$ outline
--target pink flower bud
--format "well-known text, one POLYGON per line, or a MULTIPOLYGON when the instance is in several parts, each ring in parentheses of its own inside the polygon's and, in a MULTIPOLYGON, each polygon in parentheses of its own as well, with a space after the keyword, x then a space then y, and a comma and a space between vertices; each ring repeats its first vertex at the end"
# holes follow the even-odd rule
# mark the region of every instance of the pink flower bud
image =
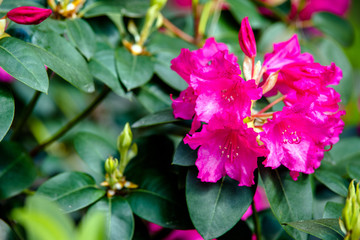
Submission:
POLYGON ((241 26, 238 37, 239 37, 239 43, 242 50, 245 54, 247 56, 251 58, 254 58, 256 55, 256 44, 254 34, 248 20, 248 17, 246 17, 242 20, 241 25, 241 26))
POLYGON ((29 6, 22 6, 24 7, 19 7, 11 10, 7 13, 7 17, 11 20, 19 24, 30 25, 35 25, 40 23, 50 16, 52 14, 52 10, 50 9, 46 9, 29 6))

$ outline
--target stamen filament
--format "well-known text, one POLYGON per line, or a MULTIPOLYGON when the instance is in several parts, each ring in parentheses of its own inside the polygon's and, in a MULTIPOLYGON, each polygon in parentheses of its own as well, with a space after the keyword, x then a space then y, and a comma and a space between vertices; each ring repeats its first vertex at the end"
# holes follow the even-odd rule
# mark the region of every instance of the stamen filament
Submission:
POLYGON ((286 95, 283 96, 277 99, 268 105, 257 113, 257 114, 261 114, 265 112, 272 107, 278 103, 282 101, 286 98, 286 95))

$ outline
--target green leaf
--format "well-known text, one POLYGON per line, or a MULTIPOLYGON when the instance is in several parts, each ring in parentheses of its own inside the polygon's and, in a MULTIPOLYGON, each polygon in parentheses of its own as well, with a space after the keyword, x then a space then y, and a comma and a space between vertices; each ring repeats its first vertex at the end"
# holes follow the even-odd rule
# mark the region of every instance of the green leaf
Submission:
POLYGON ((37 31, 34 35, 32 40, 37 46, 33 45, 38 52, 43 64, 44 64, 64 79, 76 87, 86 92, 93 92, 95 89, 92 77, 89 71, 87 64, 85 60, 77 50, 66 40, 55 33, 49 32, 37 31))
POLYGON ((342 69, 343 77, 339 85, 333 86, 329 86, 334 88, 338 92, 341 94, 342 105, 346 105, 350 99, 352 93, 353 87, 353 83, 352 68, 350 63, 348 59, 340 46, 335 42, 331 39, 327 38, 321 38, 315 40, 309 44, 306 44, 302 50, 303 51, 307 51, 313 54, 315 61, 323 65, 329 65, 333 62, 342 69))
POLYGON ((313 25, 322 32, 327 35, 333 38, 341 44, 346 47, 351 46, 354 41, 355 35, 354 30, 350 22, 343 18, 334 14, 327 12, 320 12, 313 15, 312 18, 313 25))
POLYGON ((215 183, 205 183, 197 178, 197 170, 191 169, 188 173, 186 181, 186 199, 191 219, 194 225, 197 230, 205 240, 219 237, 231 229, 241 218, 251 204, 254 194, 254 188, 244 187, 239 187, 237 182, 228 178, 224 178, 215 183))
POLYGON ((227 2, 229 3, 230 7, 230 11, 234 16, 238 22, 239 23, 241 23, 241 21, 244 17, 248 16, 249 17, 249 21, 253 29, 264 28, 267 24, 267 20, 259 13, 257 8, 255 4, 252 2, 248 0, 228 0, 227 2))
POLYGON ((154 64, 149 56, 136 56, 132 54, 127 50, 123 47, 117 49, 115 55, 117 71, 120 77, 121 81, 128 90, 130 90, 143 85, 150 80, 154 72, 154 64))
POLYGON ((105 224, 106 218, 105 213, 98 211, 91 211, 91 212, 87 214, 83 220, 82 220, 78 229, 77 236, 76 240, 105 240, 106 238, 106 228, 105 224))
POLYGON ((70 41, 74 43, 75 45, 79 50, 88 60, 91 59, 95 52, 96 46, 96 37, 90 25, 84 20, 80 18, 76 18, 74 19, 68 19, 65 21, 67 30, 67 33, 70 41))
MULTIPOLYGON (((259 169, 269 203, 272 210, 279 223, 303 220, 312 218, 312 214, 313 196, 311 187, 310 178, 303 175, 299 177, 297 181, 294 181, 289 175, 288 170, 280 174, 276 169, 265 168, 262 164, 259 164, 259 169)), ((296 239, 307 239, 306 235, 286 226, 283 226, 285 231, 291 236, 296 239)))
POLYGON ((137 98, 143 105, 148 111, 152 113, 161 111, 170 108, 172 102, 169 95, 168 94, 163 88, 156 84, 152 83, 148 83, 146 84, 140 88, 140 90, 137 95, 137 98))
POLYGON ((360 179, 360 164, 359 162, 355 162, 351 164, 348 164, 347 166, 347 170, 349 174, 349 176, 353 179, 360 179))
POLYGON ((14 240, 18 239, 14 237, 16 236, 15 234, 8 224, 1 219, 0 220, 0 239, 5 240, 14 240))
POLYGON ((114 92, 120 96, 122 96, 125 94, 123 88, 121 87, 115 65, 115 51, 109 47, 101 46, 95 54, 89 63, 89 69, 93 76, 101 81, 111 88, 114 92))
POLYGON ((176 57, 178 56, 176 55, 167 53, 157 54, 155 61, 155 70, 156 74, 160 77, 160 79, 171 87, 179 91, 181 91, 187 88, 188 84, 175 72, 170 68, 170 61, 176 57))
POLYGON ((151 53, 156 54, 174 54, 172 55, 177 56, 179 55, 182 48, 186 48, 190 50, 194 50, 197 49, 196 46, 189 43, 177 37, 173 37, 157 32, 155 32, 155 33, 151 35, 151 40, 147 46, 147 48, 151 53))
POLYGON ((102 197, 105 193, 105 191, 101 190, 96 187, 94 179, 90 176, 84 173, 76 172, 66 172, 58 175, 48 180, 39 187, 36 194, 43 195, 47 197, 56 202, 63 211, 67 212, 71 212, 85 207, 93 203, 102 197))
POLYGON ((145 0, 133 0, 129 1, 119 0, 99 0, 87 6, 83 12, 85 15, 85 17, 91 17, 109 14, 112 13, 120 13, 126 16, 131 17, 137 17, 144 16, 146 12, 149 7, 149 1, 145 0))
POLYGON ((113 156, 117 152, 115 144, 110 144, 109 142, 95 134, 87 132, 78 132, 74 138, 74 146, 81 159, 85 161, 85 162, 90 168, 90 169, 99 174, 103 175, 105 174, 104 167, 105 161, 109 156, 113 156))
POLYGON ((341 218, 343 207, 344 209, 344 204, 333 202, 327 202, 325 206, 325 208, 323 218, 332 218, 339 219, 340 216, 341 218))
POLYGON ((103 198, 92 207, 90 211, 97 211, 104 212, 106 216, 105 222, 107 239, 110 240, 115 240, 119 239, 124 240, 131 240, 134 233, 134 219, 132 211, 128 203, 124 198, 120 197, 116 197, 109 199, 103 198))
POLYGON ((182 120, 176 119, 175 119, 172 112, 174 111, 171 109, 172 110, 168 109, 170 110, 166 110, 159 112, 157 112, 153 114, 148 115, 140 119, 134 123, 132 124, 132 128, 148 127, 151 126, 162 124, 170 123, 180 121, 182 120))
POLYGON ((49 85, 47 74, 44 66, 40 59, 41 55, 36 52, 29 44, 16 38, 10 37, 6 37, 0 40, 0 66, 13 77, 34 89, 42 92, 47 93, 49 85))
POLYGON ((317 237, 321 239, 328 240, 340 240, 344 238, 344 236, 339 226, 339 219, 320 219, 316 220, 308 220, 296 222, 292 222, 284 223, 284 224, 317 237))
POLYGON ((172 163, 176 165, 185 166, 194 166, 195 164, 195 162, 198 156, 197 154, 197 150, 193 150, 186 144, 184 144, 183 140, 182 140, 177 147, 174 156, 173 161, 172 163))
POLYGON ((330 171, 318 169, 315 173, 315 177, 322 183, 334 192, 346 198, 348 190, 349 182, 338 175, 337 174, 330 171))
POLYGON ((28 154, 26 150, 16 143, 10 142, 2 142, 0 145, 0 150, 1 154, 0 159, 0 199, 8 198, 13 196, 19 193, 23 190, 28 187, 32 184, 36 177, 36 170, 32 160, 28 154))
POLYGON ((0 113, 0 141, 2 140, 8 131, 12 123, 14 116, 15 110, 15 106, 14 99, 10 91, 5 88, 0 88, 0 106, 1 104, 0 113))
POLYGON ((277 22, 264 29, 259 40, 257 44, 258 51, 264 53, 273 51, 273 44, 276 43, 289 40, 292 36, 295 33, 293 29, 288 27, 287 25, 281 22, 277 22))
POLYGON ((21 209, 15 209, 12 214, 13 218, 22 225, 24 226, 30 240, 70 240, 74 239, 74 232, 73 225, 70 219, 60 211, 57 205, 47 199, 43 197, 37 196, 33 196, 27 198, 25 207, 21 209))

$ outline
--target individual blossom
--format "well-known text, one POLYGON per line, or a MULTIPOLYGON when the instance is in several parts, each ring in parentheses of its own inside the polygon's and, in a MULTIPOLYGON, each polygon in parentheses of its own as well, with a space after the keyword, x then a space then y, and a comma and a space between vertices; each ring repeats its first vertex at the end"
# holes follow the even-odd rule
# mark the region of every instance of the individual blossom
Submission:
POLYGON ((250 58, 254 58, 256 55, 257 50, 256 49, 256 44, 254 34, 251 27, 247 17, 246 17, 241 21, 241 25, 240 30, 238 36, 239 40, 239 44, 244 54, 250 58))
POLYGON ((34 25, 38 24, 42 22, 46 19, 52 14, 52 10, 50 9, 46 9, 30 6, 24 6, 22 7, 18 7, 13 9, 8 12, 6 16, 11 20, 19 24, 28 25, 34 25))
POLYGON ((292 177, 296 179, 299 172, 309 174, 313 173, 315 169, 319 167, 326 147, 334 144, 338 141, 338 137, 343 128, 344 124, 340 117, 344 112, 342 111, 334 114, 328 115, 317 109, 314 103, 310 103, 302 102, 290 107, 285 106, 282 111, 274 113, 272 119, 269 119, 262 127, 264 131, 260 133, 260 139, 265 145, 270 152, 264 163, 265 167, 277 168, 282 165, 288 168, 291 172, 292 177))
POLYGON ((216 116, 210 120, 209 124, 203 126, 201 132, 195 132, 192 136, 188 135, 184 138, 184 143, 188 144, 193 150, 199 147, 198 154, 198 158, 195 163, 199 170, 198 178, 206 182, 215 182, 226 175, 233 179, 239 181, 239 186, 250 186, 254 184, 254 171, 257 167, 257 158, 265 156, 269 153, 264 146, 259 146, 256 138, 257 134, 253 129, 249 128, 244 123, 232 120, 230 116, 226 118, 221 118, 216 116))

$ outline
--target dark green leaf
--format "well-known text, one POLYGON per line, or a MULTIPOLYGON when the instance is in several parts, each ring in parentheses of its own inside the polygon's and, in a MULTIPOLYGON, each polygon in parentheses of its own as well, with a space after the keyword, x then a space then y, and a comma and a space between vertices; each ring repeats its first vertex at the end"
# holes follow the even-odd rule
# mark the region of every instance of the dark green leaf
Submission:
POLYGON ((58 20, 50 18, 48 18, 40 24, 38 25, 38 29, 41 31, 49 32, 48 31, 54 32, 58 34, 63 35, 64 34, 66 29, 66 25, 65 21, 58 20))
POLYGON ((186 182, 186 199, 191 219, 195 227, 205 240, 219 237, 232 228, 241 218, 251 204, 254 194, 254 189, 247 187, 239 187, 236 181, 224 178, 215 183, 205 183, 198 179, 197 176, 198 171, 193 169, 194 170, 189 170, 186 182))
POLYGON ((240 235, 242 239, 252 239, 252 232, 246 223, 247 222, 242 221, 239 221, 233 228, 223 235, 220 237, 216 239, 219 240, 231 240, 238 239, 240 235))
MULTIPOLYGON (((269 168, 265 168, 262 164, 259 164, 259 170, 271 208, 275 216, 280 223, 307 219, 311 219, 312 215, 312 210, 313 198, 310 180, 310 178, 305 176, 300 176, 296 182, 289 176, 289 172, 286 171, 281 174, 277 170, 273 170, 269 168)), ((299 232, 286 226, 284 228, 286 232, 296 239, 307 239, 306 235, 299 232)))
POLYGON ((289 27, 285 24, 281 22, 276 22, 268 27, 264 29, 264 30, 261 35, 261 37, 258 42, 257 40, 257 45, 258 51, 263 53, 268 52, 272 52, 273 50, 273 44, 279 42, 286 41, 291 38, 294 33, 295 33, 293 29, 289 27))
POLYGON ((170 108, 171 106, 172 101, 171 101, 170 97, 166 91, 158 85, 153 83, 148 83, 146 84, 140 88, 140 90, 137 95, 138 100, 139 100, 148 111, 152 113, 161 111, 170 108))
POLYGON ((17 7, 24 6, 33 6, 42 8, 44 7, 40 4, 33 1, 25 0, 15 0, 17 1, 11 0, 3 0, 3 1, 1 4, 0 13, 1 17, 7 13, 9 11, 17 7))
POLYGON ((74 239, 74 228, 70 218, 62 213, 56 204, 43 197, 37 196, 27 197, 25 207, 21 209, 15 209, 12 215, 15 220, 24 226, 30 240, 45 240, 49 239, 56 240, 70 240, 74 239))
POLYGON ((246 0, 227 0, 230 5, 230 10, 231 12, 239 23, 241 23, 241 21, 244 17, 248 16, 249 17, 249 21, 252 27, 256 29, 265 27, 267 22, 259 12, 256 6, 252 1, 246 0))
POLYGON ((94 77, 98 79, 104 83, 108 86, 117 94, 121 96, 124 96, 124 91, 121 86, 118 77, 115 65, 115 51, 109 47, 100 46, 102 47, 95 53, 95 55, 92 59, 89 64, 90 71, 94 77))
POLYGON ((339 226, 339 219, 320 219, 316 220, 308 220, 296 222, 289 222, 284 224, 317 237, 321 239, 328 240, 340 240, 344 238, 344 236, 339 226))
POLYGON ((264 239, 269 240, 289 240, 293 239, 288 235, 275 217, 271 210, 272 209, 267 209, 267 210, 259 212, 259 215, 261 227, 261 232, 264 239))
POLYGON ((150 80, 154 72, 154 64, 149 56, 136 56, 130 53, 129 51, 122 47, 117 49, 115 54, 116 64, 117 70, 119 74, 121 82, 123 83, 128 90, 130 90, 143 85, 150 80))
POLYGON ((115 240, 119 239, 124 240, 131 240, 134 233, 134 219, 132 211, 127 201, 121 197, 115 197, 110 199, 106 199, 104 198, 95 204, 91 209, 92 212, 94 210, 103 212, 106 214, 106 218, 105 222, 106 226, 107 238, 109 240, 115 240))
POLYGON ((155 71, 156 73, 161 79, 163 81, 171 87, 179 91, 181 91, 187 88, 189 86, 188 85, 177 73, 170 69, 170 61, 176 57, 178 55, 162 53, 164 54, 159 54, 156 56, 155 67, 155 71))
POLYGON ((34 46, 34 49, 39 52, 39 56, 40 56, 42 60, 42 64, 44 64, 64 79, 76 87, 86 92, 93 92, 95 88, 92 77, 89 71, 87 64, 85 60, 73 46, 66 40, 55 33, 50 32, 37 31, 33 37, 33 42, 39 46, 34 46))
POLYGON ((126 16, 133 17, 137 17, 144 16, 146 12, 150 5, 149 6, 149 1, 143 0, 134 0, 130 1, 118 0, 99 0, 95 2, 86 7, 86 9, 82 12, 85 13, 85 17, 91 17, 109 14, 112 13, 121 13, 126 16))
POLYGON ((0 239, 5 240, 16 240, 15 234, 8 224, 1 219, 0 220, 0 239))
POLYGON ((0 141, 2 140, 8 131, 12 123, 14 116, 15 110, 15 106, 14 99, 10 91, 4 88, 0 88, 0 107, 1 105, 0 112, 0 141))
POLYGON ((353 179, 360 179, 360 164, 359 162, 355 162, 351 164, 348 164, 347 169, 348 172, 350 177, 353 179))
POLYGON ((180 121, 179 119, 175 119, 172 112, 174 111, 172 110, 165 110, 163 111, 148 115, 140 119, 133 124, 132 125, 133 128, 147 127, 156 125, 161 124, 170 123, 180 121))
POLYGON ((171 37, 167 35, 157 32, 153 34, 152 33, 151 40, 147 46, 147 48, 151 53, 156 54, 172 54, 175 56, 179 55, 182 48, 186 48, 191 50, 195 50, 196 46, 189 43, 179 38, 175 37, 171 37))
POLYGON ((339 219, 340 216, 341 218, 342 212, 343 207, 344 209, 344 204, 333 202, 327 202, 327 205, 326 203, 325 208, 323 218, 332 218, 339 219))
POLYGON ((182 141, 181 141, 177 147, 175 153, 172 163, 176 165, 185 166, 191 166, 195 165, 195 162, 198 156, 196 150, 192 150, 189 146, 182 141))
POLYGON ((102 138, 92 133, 84 132, 78 132, 74 138, 74 145, 75 149, 81 158, 81 159, 85 161, 90 168, 90 169, 99 174, 105 175, 104 168, 105 160, 110 156, 117 152, 116 146, 111 144, 102 138))
POLYGON ((321 12, 314 14, 312 17, 312 21, 315 27, 327 35, 334 38, 336 40, 341 44, 346 47, 347 47, 351 46, 354 41, 355 36, 353 27, 352 26, 349 21, 341 17, 331 13, 327 12, 321 12))
POLYGON ((336 193, 344 197, 348 196, 347 195, 349 182, 338 175, 337 174, 330 171, 322 170, 318 169, 315 173, 315 177, 322 183, 330 189, 336 193))
POLYGON ((76 18, 74 19, 69 19, 65 21, 67 30, 67 33, 69 38, 75 45, 79 50, 88 60, 91 59, 95 52, 96 46, 96 40, 95 35, 90 25, 84 20, 80 18, 76 18))
POLYGON ((47 93, 49 85, 47 74, 44 66, 40 59, 41 55, 36 52, 29 44, 18 39, 11 37, 6 37, 0 40, 0 66, 7 72, 15 78, 25 84, 34 89, 42 92, 47 93))
POLYGON ((23 190, 28 187, 32 184, 36 177, 36 170, 32 160, 26 151, 22 147, 15 143, 9 142, 2 142, 0 145, 0 150, 1 154, 0 159, 0 199, 8 198, 13 196, 19 193, 23 190))
POLYGON ((71 212, 85 207, 95 202, 105 194, 105 191, 101 190, 96 187, 94 179, 90 176, 84 173, 76 172, 66 172, 58 175, 50 179, 41 185, 37 190, 36 194, 43 195, 58 203, 59 207, 66 212, 71 212))

